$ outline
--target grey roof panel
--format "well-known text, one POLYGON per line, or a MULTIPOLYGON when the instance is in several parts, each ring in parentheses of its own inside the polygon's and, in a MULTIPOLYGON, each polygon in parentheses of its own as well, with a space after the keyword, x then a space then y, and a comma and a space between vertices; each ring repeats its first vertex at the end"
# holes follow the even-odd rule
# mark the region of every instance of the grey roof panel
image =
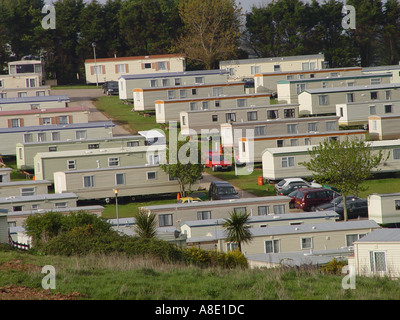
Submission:
POLYGON ((398 228, 384 228, 380 229, 377 229, 358 240, 356 242, 387 242, 400 242, 400 229, 398 228))

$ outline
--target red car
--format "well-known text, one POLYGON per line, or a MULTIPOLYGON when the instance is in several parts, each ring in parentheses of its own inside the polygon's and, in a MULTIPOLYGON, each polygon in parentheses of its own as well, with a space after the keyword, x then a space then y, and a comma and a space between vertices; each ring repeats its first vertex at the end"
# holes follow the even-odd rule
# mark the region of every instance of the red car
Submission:
POLYGON ((212 169, 212 171, 228 170, 229 172, 232 168, 232 164, 229 160, 225 158, 223 154, 219 152, 213 152, 211 151, 206 154, 205 159, 205 166, 212 169))
POLYGON ((312 189, 298 189, 295 198, 295 208, 304 210, 305 211, 315 211, 317 206, 321 204, 329 202, 333 199, 339 195, 339 194, 334 191, 330 189, 322 188, 316 188, 312 189))

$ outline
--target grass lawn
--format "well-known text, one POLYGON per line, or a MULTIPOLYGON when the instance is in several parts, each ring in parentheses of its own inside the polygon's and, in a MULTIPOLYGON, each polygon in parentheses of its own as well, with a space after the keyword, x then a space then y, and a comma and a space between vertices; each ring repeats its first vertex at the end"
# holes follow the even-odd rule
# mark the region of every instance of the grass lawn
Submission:
POLYGON ((95 104, 98 109, 99 110, 105 113, 115 122, 125 126, 132 134, 137 134, 138 131, 156 129, 160 129, 161 125, 156 123, 156 118, 154 113, 146 112, 147 117, 138 112, 132 111, 133 105, 124 103, 120 100, 118 96, 104 96, 96 99, 95 104))
MULTIPOLYGON (((133 202, 125 204, 118 204, 118 214, 119 218, 132 217, 135 212, 137 212, 139 207, 153 205, 161 205, 175 203, 177 202, 176 198, 172 198, 170 199, 166 199, 149 201, 145 201, 133 202)), ((108 204, 104 206, 105 208, 102 213, 102 217, 109 219, 116 218, 116 204, 108 204)))
MULTIPOLYGON (((315 269, 298 270, 290 268, 258 269, 239 269, 201 268, 179 264, 161 263, 155 259, 148 259, 141 257, 132 258, 119 255, 109 255, 78 257, 42 256, 16 252, 5 252, 0 250, 0 265, 3 269, 0 273, 0 288, 11 284, 15 286, 33 288, 40 290, 42 281, 45 275, 40 272, 44 265, 52 265, 56 271, 56 288, 49 292, 64 294, 75 292, 82 294, 81 299, 88 300, 222 300, 373 300, 397 300, 400 293, 400 282, 382 277, 375 278, 357 277, 355 290, 344 290, 342 286, 343 275, 326 275, 315 269)), ((149 316, 155 310, 146 310, 149 316)))

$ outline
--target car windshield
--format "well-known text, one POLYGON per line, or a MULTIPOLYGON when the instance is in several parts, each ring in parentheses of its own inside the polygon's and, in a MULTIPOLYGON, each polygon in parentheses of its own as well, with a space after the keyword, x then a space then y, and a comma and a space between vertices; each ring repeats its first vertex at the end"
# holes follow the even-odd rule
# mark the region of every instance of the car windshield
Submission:
POLYGON ((222 155, 214 155, 213 154, 212 159, 213 162, 224 161, 224 156, 222 155))
POLYGON ((303 197, 304 193, 300 191, 298 191, 296 195, 296 199, 297 198, 301 199, 303 197))
POLYGON ((288 194, 289 197, 295 197, 298 192, 297 190, 294 191, 288 194))
POLYGON ((108 87, 113 88, 118 88, 118 83, 108 83, 108 87))
POLYGON ((218 189, 218 193, 221 195, 236 194, 236 192, 234 188, 232 187, 223 187, 218 189))
POLYGON ((332 204, 337 205, 341 203, 342 201, 342 197, 340 196, 341 197, 334 198, 331 202, 332 204))
POLYGON ((283 186, 285 184, 286 180, 281 180, 277 185, 279 186, 283 186))

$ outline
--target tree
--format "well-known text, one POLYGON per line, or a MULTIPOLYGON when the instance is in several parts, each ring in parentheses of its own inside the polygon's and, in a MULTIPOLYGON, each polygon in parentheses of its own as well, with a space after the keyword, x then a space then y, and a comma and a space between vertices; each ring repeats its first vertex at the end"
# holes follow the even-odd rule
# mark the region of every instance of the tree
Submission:
MULTIPOLYGON (((338 140, 324 141, 307 152, 310 156, 310 161, 299 163, 312 172, 313 178, 320 183, 326 183, 335 187, 340 191, 344 199, 349 195, 353 194, 357 195, 361 191, 368 189, 362 185, 363 181, 373 176, 372 170, 377 168, 382 161, 384 161, 382 151, 376 151, 372 149, 368 143, 360 139, 340 141, 338 140)), ((347 221, 347 212, 346 201, 343 201, 344 211, 344 220, 347 221)))
POLYGON ((235 58, 239 52, 240 24, 241 8, 236 5, 235 0, 182 0, 179 7, 179 13, 184 25, 183 34, 176 43, 176 50, 185 53, 188 59, 203 65, 205 69, 213 69, 218 68, 219 60, 225 60, 235 58))
POLYGON ((149 55, 170 53, 173 44, 182 24, 181 20, 178 13, 178 0, 128 0, 122 2, 121 8, 118 14, 118 19, 120 26, 120 32, 128 47, 127 55, 149 55))
POLYGON ((140 238, 154 238, 156 234, 156 214, 152 213, 148 214, 143 210, 139 210, 133 215, 136 221, 136 224, 134 228, 140 238))
POLYGON ((250 242, 252 239, 251 233, 247 224, 249 220, 250 215, 246 212, 240 211, 235 211, 235 210, 230 213, 230 217, 226 219, 225 223, 223 225, 227 233, 226 241, 235 242, 238 244, 238 248, 241 253, 242 250, 241 244, 250 242))
POLYGON ((172 178, 177 179, 180 189, 180 194, 182 197, 186 195, 187 189, 190 191, 193 184, 197 182, 201 177, 204 170, 204 165, 200 162, 201 157, 197 143, 190 141, 188 137, 185 141, 178 141, 176 145, 170 144, 168 150, 167 149, 166 163, 160 164, 160 168, 172 178))

